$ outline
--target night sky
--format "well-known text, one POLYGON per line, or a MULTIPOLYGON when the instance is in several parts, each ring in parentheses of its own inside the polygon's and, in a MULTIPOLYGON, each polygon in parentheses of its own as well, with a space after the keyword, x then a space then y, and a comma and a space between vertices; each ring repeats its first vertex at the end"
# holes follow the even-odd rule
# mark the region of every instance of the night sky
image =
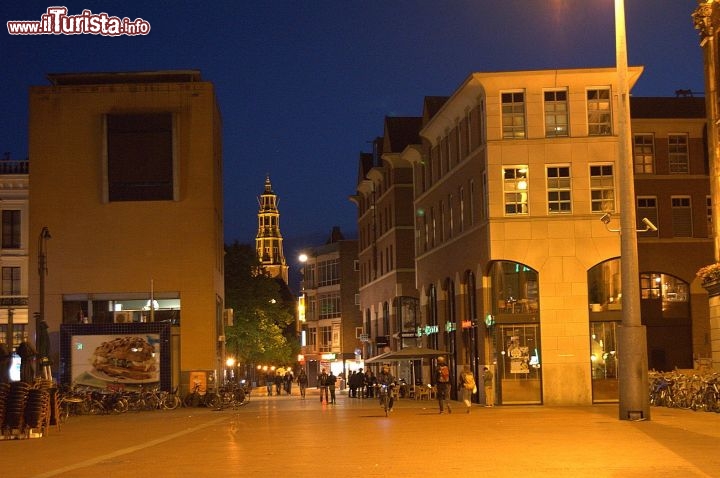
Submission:
MULTIPOLYGON (((348 239, 356 237, 356 207, 347 198, 355 193, 358 154, 370 150, 370 141, 382 134, 384 116, 420 116, 425 95, 449 95, 473 72, 557 68, 609 67, 615 64, 613 0, 293 0, 266 0, 221 2, 181 1, 120 1, 48 2, 5 0, 0 5, 1 20, 39 20, 49 6, 64 5, 73 16, 85 10, 149 22, 152 31, 146 36, 53 35, 21 36, 0 32, 0 105, 0 153, 10 152, 12 158, 27 158, 28 86, 47 85, 46 74, 65 72, 197 69, 215 85, 223 121, 223 138, 226 242, 253 243, 257 229, 257 201, 267 173, 280 200, 281 230, 286 242, 285 252, 291 265, 301 247, 323 244, 333 226, 340 226, 348 239)), ((626 0, 629 64, 645 66, 645 71, 632 93, 637 96, 673 96, 676 89, 704 90, 701 51, 691 17, 698 0, 626 0)))

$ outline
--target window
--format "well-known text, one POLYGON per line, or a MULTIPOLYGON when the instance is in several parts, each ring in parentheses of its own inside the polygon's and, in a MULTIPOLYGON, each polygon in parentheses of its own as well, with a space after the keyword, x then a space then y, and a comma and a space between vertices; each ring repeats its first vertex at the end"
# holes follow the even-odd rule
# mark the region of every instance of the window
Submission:
POLYGON ((436 244, 436 228, 437 226, 435 216, 435 212, 434 207, 431 207, 430 210, 431 235, 430 238, 430 248, 434 248, 436 244))
POLYGON ((570 166, 553 166, 547 168, 547 183, 548 205, 548 212, 551 214, 564 214, 572 212, 571 201, 571 191, 570 166))
POLYGON ((593 89, 587 91, 588 128, 588 134, 591 136, 598 136, 611 135, 612 131, 611 124, 610 90, 607 88, 593 89))
POLYGON ((707 219, 708 237, 713 237, 713 231, 712 208, 712 201, 710 196, 706 196, 706 215, 707 219))
POLYGON ((318 270, 318 285, 319 287, 337 284, 340 282, 339 263, 339 258, 335 258, 329 260, 319 261, 317 266, 318 270))
POLYGON ((662 281, 661 274, 653 273, 644 273, 640 275, 640 281, 641 299, 661 299, 661 289, 662 281))
POLYGON ((449 236, 451 239, 454 235, 454 212, 453 195, 449 193, 448 200, 449 223, 449 236))
POLYGON ((2 267, 2 290, 1 292, 2 296, 14 296, 21 295, 21 271, 20 267, 2 267))
POLYGON ((336 318, 341 316, 341 307, 340 298, 339 294, 328 294, 330 295, 319 296, 319 304, 320 308, 319 313, 319 318, 322 319, 332 318, 336 318))
POLYGON ((502 126, 504 139, 522 139, 526 137, 525 128, 525 105, 523 92, 507 92, 501 94, 502 112, 502 126))
POLYGON ((686 134, 670 134, 668 137, 669 148, 668 152, 669 172, 674 174, 685 173, 689 173, 688 138, 686 134))
POLYGON ((460 232, 464 232, 465 217, 464 212, 465 214, 465 203, 464 188, 460 186, 459 193, 459 216, 460 222, 459 226, 460 232))
POLYGON ((21 214, 20 210, 2 210, 2 249, 17 249, 21 247, 21 214))
MULTIPOLYGON (((642 221, 642 218, 648 218, 653 224, 658 225, 657 201, 656 197, 647 197, 639 196, 637 199, 637 212, 636 216, 639 221, 642 221)), ((640 237, 658 237, 658 231, 646 231, 638 233, 640 237)), ((638 229, 643 229, 645 225, 640 222, 638 225, 638 229)))
POLYGON ((475 224, 475 203, 476 199, 475 188, 475 184, 474 180, 470 180, 470 190, 469 195, 470 193, 469 202, 469 214, 470 224, 475 224))
POLYGON ((591 211, 600 213, 611 212, 615 212, 614 201, 614 184, 613 169, 612 165, 596 165, 590 167, 591 207, 591 211))
POLYGON ((563 137, 568 136, 568 115, 567 90, 560 90, 556 91, 544 91, 545 132, 546 137, 563 137))
POLYGON ((443 201, 441 200, 438 207, 439 213, 439 240, 442 244, 445 240, 445 209, 443 201))
POLYGON ((307 346, 312 350, 316 350, 317 340, 317 329, 316 327, 312 327, 307 329, 307 346))
POLYGON ((633 156, 634 170, 635 174, 652 174, 654 171, 654 136, 651 134, 635 134, 633 137, 633 156))
POLYGON ((528 214, 528 194, 527 167, 522 166, 518 167, 509 167, 503 168, 503 176, 505 215, 521 215, 528 214))
POLYGON ((672 214, 672 219, 673 237, 692 237, 692 212, 690 198, 689 196, 675 196, 671 198, 672 214))
POLYGON ((318 350, 321 352, 330 352, 332 349, 332 326, 320 326, 319 329, 319 344, 318 350))
POLYGON ((173 122, 171 113, 148 114, 111 114, 106 116, 107 140, 107 188, 109 201, 141 201, 172 200, 174 196, 173 143, 173 122))

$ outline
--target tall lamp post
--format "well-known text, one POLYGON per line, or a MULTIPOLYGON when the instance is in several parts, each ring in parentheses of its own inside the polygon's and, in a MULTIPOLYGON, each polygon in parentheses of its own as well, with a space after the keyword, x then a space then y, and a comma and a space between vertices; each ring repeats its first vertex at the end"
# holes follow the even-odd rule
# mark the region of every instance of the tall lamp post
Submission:
POLYGON ((615 18, 616 64, 618 80, 618 132, 619 150, 618 154, 619 188, 621 211, 620 230, 621 250, 622 314, 622 322, 618 332, 619 374, 619 420, 650 420, 650 412, 648 388, 648 368, 646 330, 641 321, 638 259, 636 230, 635 198, 630 127, 630 118, 627 51, 624 0, 615 0, 615 18))
MULTIPOLYGON (((37 317, 40 321, 45 319, 44 309, 45 307, 45 278, 48 272, 47 263, 47 240, 52 239, 47 226, 44 226, 41 231, 38 240, 38 262, 39 284, 39 316, 37 317)), ((36 326, 36 336, 38 330, 36 326)))
POLYGON ((48 227, 44 226, 41 230, 38 240, 38 262, 39 284, 39 313, 35 314, 35 343, 40 359, 39 368, 38 372, 46 379, 50 379, 49 366, 48 354, 49 352, 49 339, 47 335, 47 324, 45 321, 45 278, 48 272, 47 263, 47 240, 51 238, 48 227))

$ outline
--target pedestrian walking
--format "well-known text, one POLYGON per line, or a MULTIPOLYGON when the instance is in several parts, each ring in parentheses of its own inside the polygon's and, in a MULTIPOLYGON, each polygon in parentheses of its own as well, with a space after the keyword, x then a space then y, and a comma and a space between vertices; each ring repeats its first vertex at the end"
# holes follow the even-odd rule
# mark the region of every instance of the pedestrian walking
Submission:
POLYGON ((449 402, 449 396, 451 384, 450 383, 450 374, 449 369, 445 362, 445 358, 441 356, 437 360, 437 364, 435 376, 436 379, 437 395, 439 407, 439 413, 443 414, 446 407, 448 414, 452 412, 449 402))
POLYGON ((469 366, 464 366, 463 370, 461 374, 460 387, 462 391, 462 395, 463 401, 466 406, 468 415, 471 411, 472 395, 478 391, 477 390, 475 381, 474 376, 469 366))
POLYGON ((483 370, 483 383, 485 394, 485 407, 494 407, 493 378, 493 374, 486 365, 483 370))
POLYGON ((364 393, 364 397, 369 398, 374 398, 375 394, 375 388, 377 383, 377 379, 372 371, 368 370, 365 374, 365 381, 364 386, 365 388, 364 393))
POLYGON ((304 369, 300 369, 300 372, 298 373, 297 382, 299 387, 301 399, 306 399, 306 390, 308 383, 308 378, 306 373, 304 369))
POLYGON ((327 378, 327 382, 330 399, 329 404, 336 404, 335 395, 337 378, 334 374, 332 370, 331 370, 327 378))
POLYGON ((328 382, 327 384, 328 375, 324 368, 322 369, 317 381, 318 383, 318 387, 320 391, 320 402, 323 403, 323 394, 325 397, 325 402, 328 403, 328 382))
POLYGON ((267 392, 267 396, 272 396, 272 391, 274 383, 274 378, 272 373, 268 372, 265 376, 265 381, 267 392))
POLYGON ((289 368, 285 373, 284 380, 284 387, 287 394, 290 395, 292 394, 291 389, 292 391, 292 385, 294 377, 292 372, 289 368))
POLYGON ((276 372, 274 379, 274 383, 277 397, 278 396, 280 396, 284 378, 284 371, 276 371, 276 372))

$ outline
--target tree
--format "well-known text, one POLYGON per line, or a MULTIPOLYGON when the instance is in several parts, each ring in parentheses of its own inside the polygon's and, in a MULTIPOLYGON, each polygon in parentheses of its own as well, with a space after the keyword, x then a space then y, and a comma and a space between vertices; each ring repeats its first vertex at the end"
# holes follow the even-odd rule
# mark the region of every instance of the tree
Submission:
POLYGON ((239 364, 269 363, 286 364, 293 362, 299 347, 293 337, 286 333, 294 323, 294 305, 289 301, 281 284, 266 273, 258 259, 254 247, 236 242, 226 247, 225 264, 225 296, 226 306, 233 309, 233 325, 226 328, 226 349, 229 355, 234 355, 239 364))

